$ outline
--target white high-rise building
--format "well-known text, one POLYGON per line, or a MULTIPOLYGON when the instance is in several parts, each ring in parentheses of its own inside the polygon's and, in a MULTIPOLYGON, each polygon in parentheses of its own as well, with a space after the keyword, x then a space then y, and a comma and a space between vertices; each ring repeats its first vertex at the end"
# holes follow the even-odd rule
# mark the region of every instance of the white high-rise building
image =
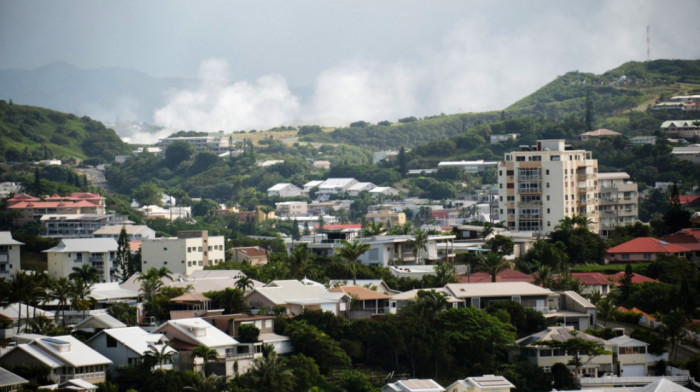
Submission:
POLYGON ((615 227, 621 226, 632 225, 638 220, 638 188, 637 184, 631 181, 629 174, 622 172, 614 172, 612 173, 599 173, 598 177, 600 228, 600 235, 607 238, 615 227))
POLYGON ((589 229, 597 233, 599 229, 598 202, 598 168, 597 159, 592 159, 590 151, 568 149, 564 140, 539 140, 535 146, 521 146, 521 150, 505 154, 504 160, 498 166, 499 216, 508 229, 513 230, 547 233, 553 230, 565 217, 584 216, 590 221, 589 229))
POLYGON ((11 232, 7 231, 0 232, 0 278, 9 278, 17 271, 21 270, 20 261, 20 247, 24 244, 12 238, 11 232))

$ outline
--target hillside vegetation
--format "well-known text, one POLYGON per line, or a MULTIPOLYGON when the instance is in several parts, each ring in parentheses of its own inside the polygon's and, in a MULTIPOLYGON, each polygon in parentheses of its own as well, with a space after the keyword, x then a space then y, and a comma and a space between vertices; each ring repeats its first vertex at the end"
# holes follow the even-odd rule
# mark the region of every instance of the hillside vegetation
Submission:
POLYGON ((19 105, 0 100, 0 157, 9 162, 36 160, 53 158, 64 159, 75 157, 82 159, 91 159, 97 162, 111 162, 115 155, 126 153, 131 149, 116 134, 113 130, 106 128, 102 123, 86 117, 79 118, 73 115, 36 107, 19 105))
MULTIPOLYGON (((676 94, 700 92, 700 60, 658 60, 649 62, 628 62, 599 76, 591 73, 571 72, 563 75, 507 108, 503 112, 445 115, 417 119, 413 117, 402 119, 397 123, 382 122, 377 124, 370 124, 360 120, 349 127, 335 129, 331 132, 312 132, 301 136, 300 140, 314 142, 341 143, 370 147, 376 150, 415 146, 456 136, 471 128, 484 124, 496 123, 525 116, 532 116, 539 119, 563 120, 572 117, 587 120, 578 131, 584 132, 586 127, 595 125, 618 124, 626 125, 629 119, 613 119, 609 123, 606 119, 620 116, 634 109, 645 111, 645 104, 676 94)), ((521 132, 521 129, 505 126, 503 130, 510 132, 521 132)))

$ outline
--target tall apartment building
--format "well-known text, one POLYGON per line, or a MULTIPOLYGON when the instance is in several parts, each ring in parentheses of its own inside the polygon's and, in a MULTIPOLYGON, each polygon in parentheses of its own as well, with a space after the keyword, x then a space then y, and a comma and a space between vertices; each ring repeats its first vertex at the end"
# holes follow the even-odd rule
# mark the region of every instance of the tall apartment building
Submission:
POLYGON ((11 232, 7 231, 4 231, 0 233, 0 278, 8 279, 13 275, 15 271, 19 271, 21 269, 20 262, 20 247, 24 244, 12 238, 11 232))
POLYGON ((568 149, 564 140, 539 140, 535 146, 521 146, 520 151, 506 153, 504 159, 498 166, 499 217, 509 230, 530 231, 547 233, 553 230, 565 217, 584 216, 591 221, 589 229, 597 233, 599 229, 598 224, 598 168, 597 159, 592 159, 590 151, 568 149))
POLYGON ((115 264, 118 247, 117 241, 111 238, 83 238, 69 239, 65 238, 60 240, 59 244, 55 247, 42 251, 47 254, 48 268, 49 275, 55 278, 64 277, 69 277, 75 267, 80 268, 84 265, 90 265, 98 271, 101 282, 111 282, 115 279, 114 275, 116 267, 115 264))
POLYGON ((164 266, 173 273, 188 275, 197 270, 203 270, 205 266, 215 265, 225 261, 225 252, 224 248, 225 240, 223 236, 209 236, 207 231, 178 231, 177 237, 167 238, 146 239, 142 240, 141 248, 142 256, 142 272, 154 268, 159 269, 164 266))
POLYGON ((638 185, 630 180, 629 174, 622 172, 615 172, 613 173, 598 173, 598 179, 600 230, 601 236, 607 238, 613 229, 618 226, 632 225, 638 220, 638 185))

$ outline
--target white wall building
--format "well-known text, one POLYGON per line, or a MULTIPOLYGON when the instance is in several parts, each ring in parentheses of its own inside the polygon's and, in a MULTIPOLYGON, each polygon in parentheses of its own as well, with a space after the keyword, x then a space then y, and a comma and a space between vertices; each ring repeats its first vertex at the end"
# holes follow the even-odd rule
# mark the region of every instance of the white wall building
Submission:
MULTIPOLYGON (((125 327, 123 328, 114 328, 104 329, 89 339, 88 344, 93 349, 111 360, 113 364, 110 368, 121 366, 132 366, 141 363, 147 352, 156 350, 175 355, 177 351, 171 347, 167 346, 168 340, 164 334, 154 333, 150 333, 139 327, 125 327)), ((164 364, 163 369, 172 369, 172 364, 164 364)))
POLYGON ((267 189, 268 197, 297 197, 302 195, 303 191, 302 189, 290 183, 279 183, 267 189))
POLYGON ((156 238, 156 231, 145 225, 107 225, 109 226, 104 226, 94 232, 93 235, 96 238, 111 238, 118 240, 120 234, 123 227, 125 229, 129 241, 156 238))
POLYGON ((330 178, 318 185, 316 197, 320 200, 329 200, 332 195, 342 194, 348 191, 348 189, 357 183, 358 181, 353 178, 330 178))
POLYGON ((49 275, 55 278, 64 277, 68 277, 73 271, 74 267, 80 268, 84 265, 89 265, 98 270, 101 282, 111 282, 113 279, 113 273, 115 269, 114 263, 118 246, 117 242, 111 238, 82 238, 78 239, 61 239, 58 245, 42 252, 47 253, 49 275))
POLYGON ((9 278, 17 271, 21 270, 20 247, 24 244, 12 238, 11 232, 8 231, 4 232, 0 232, 0 278, 9 278))
POLYGON ((499 216, 509 230, 515 230, 548 233, 566 217, 584 216, 592 222, 588 228, 594 232, 598 233, 598 164, 589 151, 567 149, 564 140, 539 140, 535 146, 521 146, 521 150, 505 154, 504 160, 498 166, 499 204, 499 216))
POLYGON ((286 202, 281 202, 275 203, 276 207, 276 214, 281 217, 290 216, 304 216, 308 214, 308 203, 304 201, 288 201, 286 202))
POLYGON ((616 172, 612 173, 598 173, 598 177, 600 232, 601 236, 607 238, 615 227, 635 224, 638 218, 638 188, 637 184, 629 180, 629 174, 622 172, 616 172))
POLYGON ((209 236, 207 231, 179 231, 177 237, 150 239, 144 239, 141 244, 142 260, 142 272, 154 268, 158 269, 165 267, 173 273, 188 275, 197 270, 201 270, 206 266, 218 264, 225 261, 225 240, 223 236, 209 236))

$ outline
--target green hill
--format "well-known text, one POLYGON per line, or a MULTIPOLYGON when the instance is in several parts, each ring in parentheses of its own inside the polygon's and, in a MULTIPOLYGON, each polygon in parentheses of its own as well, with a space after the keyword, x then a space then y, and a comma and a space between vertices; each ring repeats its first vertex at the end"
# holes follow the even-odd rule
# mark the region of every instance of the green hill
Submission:
MULTIPOLYGON (((375 150, 388 149, 397 149, 402 146, 412 147, 457 136, 469 129, 487 124, 494 124, 493 133, 504 131, 521 133, 520 124, 497 124, 507 120, 528 116, 540 119, 544 118, 558 120, 577 118, 585 119, 588 108, 592 126, 629 127, 629 118, 617 118, 628 111, 646 111, 647 106, 662 98, 677 94, 700 92, 700 60, 658 60, 649 62, 628 62, 601 75, 577 72, 570 72, 558 78, 500 112, 475 113, 433 116, 422 119, 408 118, 393 124, 385 122, 374 125, 360 121, 348 127, 336 129, 330 132, 316 132, 303 135, 300 140, 312 142, 343 143, 371 148, 375 150)), ((551 132, 550 136, 565 136, 560 132, 551 132)), ((572 127, 581 125, 570 122, 572 127)), ((584 132, 580 127, 575 132, 584 132)))
POLYGON ((62 159, 73 157, 105 162, 111 162, 116 155, 128 152, 130 148, 117 135, 113 130, 106 128, 103 124, 88 117, 79 118, 73 115, 42 108, 13 104, 0 99, 0 157, 4 157, 5 161, 23 161, 53 158, 62 159))

